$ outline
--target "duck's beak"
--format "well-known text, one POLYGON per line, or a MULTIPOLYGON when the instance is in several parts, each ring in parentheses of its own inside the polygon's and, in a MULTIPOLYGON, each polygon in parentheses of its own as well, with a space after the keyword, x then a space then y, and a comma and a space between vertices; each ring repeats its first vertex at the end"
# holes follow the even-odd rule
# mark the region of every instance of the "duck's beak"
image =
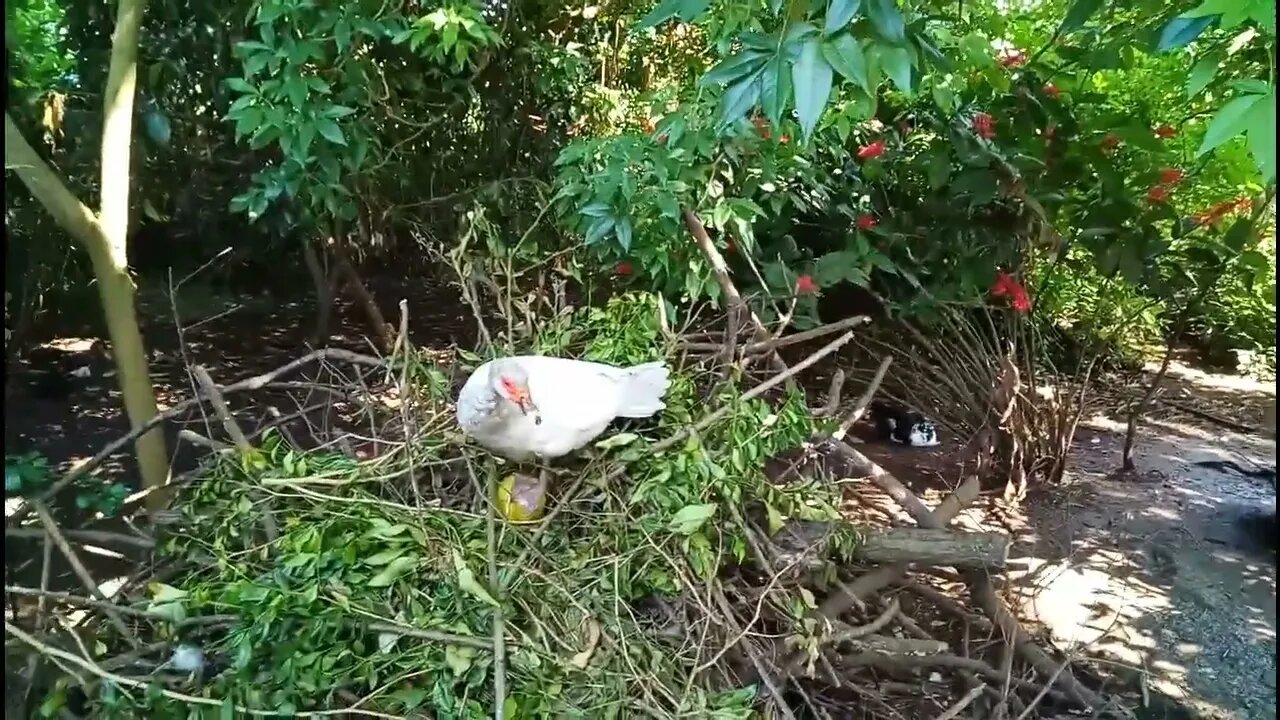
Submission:
POLYGON ((531 413, 537 413, 537 407, 533 402, 530 394, 526 388, 521 388, 514 393, 512 399, 517 405, 523 414, 527 416, 531 413))

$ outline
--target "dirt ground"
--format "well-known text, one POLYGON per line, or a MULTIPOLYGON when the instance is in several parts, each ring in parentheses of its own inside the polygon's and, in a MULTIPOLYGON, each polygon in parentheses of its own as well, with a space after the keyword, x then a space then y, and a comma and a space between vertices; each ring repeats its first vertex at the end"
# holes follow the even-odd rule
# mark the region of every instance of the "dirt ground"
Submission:
MULTIPOLYGON (((1113 477, 1120 463, 1125 425, 1108 412, 1090 418, 1078 437, 1066 488, 1041 493, 1024 504, 1028 515, 1012 554, 1024 567, 1009 578, 1023 598, 1025 615, 1040 621, 1058 648, 1090 658, 1088 662, 1138 686, 1138 700, 1149 707, 1148 717, 1180 716, 1170 706, 1179 707, 1190 717, 1261 719, 1276 718, 1276 490, 1273 481, 1194 465, 1199 461, 1229 460, 1247 469, 1276 468, 1275 441, 1227 429, 1167 406, 1158 406, 1140 436, 1136 477, 1113 477)), ((1167 398, 1214 412, 1227 412, 1237 422, 1256 423, 1276 387, 1237 377, 1211 374, 1175 363, 1167 398)))
MULTIPOLYGON (((1148 717, 1276 718, 1275 526, 1260 531, 1253 520, 1276 509, 1273 484, 1190 464, 1199 460, 1230 459, 1246 467, 1275 467, 1275 442, 1220 426, 1160 402, 1142 432, 1136 477, 1115 479, 1124 427, 1111 411, 1089 418, 1079 433, 1065 487, 1037 492, 1017 510, 996 510, 994 499, 965 512, 958 522, 976 528, 991 528, 995 515, 1015 539, 1006 591, 1077 668, 1092 669, 1113 689, 1130 692, 1148 717)), ((309 302, 287 303, 260 297, 257 302, 191 309, 181 342, 164 303, 150 309, 147 332, 162 406, 189 394, 188 361, 206 364, 217 381, 228 383, 281 365, 303 353, 313 318, 309 302)), ((82 383, 67 401, 32 400, 19 386, 4 408, 6 453, 38 451, 64 469, 126 431, 113 379, 100 374, 82 383)), ((1228 376, 1208 374, 1177 363, 1165 398, 1255 425, 1275 387, 1228 376)), ((377 289, 380 299, 410 297, 413 342, 424 347, 471 346, 473 323, 446 283, 377 289)), ((912 485, 946 489, 959 475, 949 448, 901 451, 868 443, 866 453, 912 485)), ((345 304, 335 316, 334 344, 360 349, 359 313, 345 304)), ((31 565, 40 553, 35 543, 6 542, 7 570, 31 565)), ((112 467, 124 477, 134 475, 128 453, 120 453, 112 467)), ((109 577, 111 558, 94 558, 94 576, 109 577)), ((51 585, 74 587, 75 579, 65 576, 51 585)))

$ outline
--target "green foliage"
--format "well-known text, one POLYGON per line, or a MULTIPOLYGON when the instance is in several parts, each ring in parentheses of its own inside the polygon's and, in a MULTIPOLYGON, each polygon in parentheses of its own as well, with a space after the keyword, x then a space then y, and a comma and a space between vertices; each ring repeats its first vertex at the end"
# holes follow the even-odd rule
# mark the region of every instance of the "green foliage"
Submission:
MULTIPOLYGON (((47 459, 39 453, 28 453, 20 455, 5 455, 6 480, 5 489, 7 495, 24 496, 40 494, 51 486, 54 476, 47 459)), ((109 517, 118 513, 130 492, 128 487, 121 483, 103 483, 92 476, 77 480, 72 486, 76 508, 109 517)))
POLYGON ((5 30, 9 61, 7 72, 13 87, 27 100, 38 98, 46 92, 67 87, 75 65, 75 60, 66 37, 65 9, 62 3, 51 0, 13 0, 5 4, 7 24, 5 30))
MULTIPOLYGON (((564 226, 584 238, 583 249, 598 262, 674 299, 717 299, 719 290, 703 257, 689 241, 681 212, 693 209, 704 221, 742 286, 757 280, 766 293, 757 310, 767 316, 780 310, 773 302, 792 300, 800 326, 816 321, 817 299, 797 288, 860 285, 886 301, 889 310, 927 319, 941 304, 982 302, 999 267, 1056 283, 1050 267, 1077 274, 1037 308, 1047 320, 1089 306, 1059 292, 1090 276, 1097 282, 1082 298, 1109 292, 1134 302, 1122 315, 1155 321, 1209 282, 1239 287, 1239 273, 1255 274, 1261 266, 1252 250, 1237 264, 1224 232, 1234 197, 1257 195, 1260 179, 1240 166, 1233 137, 1243 134, 1266 183, 1271 177, 1274 112, 1273 84, 1255 80, 1275 42, 1251 29, 1231 35, 1226 22, 1175 26, 1169 37, 1192 44, 1196 55, 1160 55, 1159 31, 1171 18, 1144 8, 1115 17, 1099 15, 1103 2, 1079 0, 1064 12, 1051 3, 1013 20, 980 7, 958 22, 913 20, 913 10, 884 2, 764 9, 733 22, 699 3, 663 2, 640 25, 657 25, 673 17, 702 24, 713 47, 733 51, 707 64, 698 91, 654 100, 658 121, 646 132, 583 140, 566 148, 558 160, 558 210, 564 226), (1204 92, 1214 82, 1227 82, 1234 95, 1209 124, 1178 127, 1188 97, 1206 114, 1222 101, 1219 91, 1204 92), (1040 49, 1028 65, 1029 50, 1010 50, 1001 35, 1040 49)), ((1100 329, 1106 322, 1076 319, 1065 325, 1100 329)))

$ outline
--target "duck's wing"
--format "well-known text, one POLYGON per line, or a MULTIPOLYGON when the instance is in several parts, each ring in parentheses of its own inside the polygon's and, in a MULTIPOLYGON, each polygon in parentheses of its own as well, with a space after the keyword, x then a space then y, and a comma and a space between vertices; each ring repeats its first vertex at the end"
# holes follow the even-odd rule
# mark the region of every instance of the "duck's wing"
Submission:
POLYGON ((625 376, 616 368, 598 363, 540 356, 524 359, 529 378, 529 386, 533 401, 543 418, 553 418, 556 425, 585 432, 593 430, 597 432, 616 417, 623 389, 622 380, 625 376))

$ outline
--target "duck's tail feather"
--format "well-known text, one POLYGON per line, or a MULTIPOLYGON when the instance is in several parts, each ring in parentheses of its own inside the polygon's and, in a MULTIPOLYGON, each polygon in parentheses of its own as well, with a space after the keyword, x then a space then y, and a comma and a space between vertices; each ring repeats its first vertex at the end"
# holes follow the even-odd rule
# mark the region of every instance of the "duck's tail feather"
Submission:
POLYGON ((662 361, 656 361, 627 368, 617 416, 625 418, 648 418, 666 407, 663 398, 670 385, 669 370, 662 361))

